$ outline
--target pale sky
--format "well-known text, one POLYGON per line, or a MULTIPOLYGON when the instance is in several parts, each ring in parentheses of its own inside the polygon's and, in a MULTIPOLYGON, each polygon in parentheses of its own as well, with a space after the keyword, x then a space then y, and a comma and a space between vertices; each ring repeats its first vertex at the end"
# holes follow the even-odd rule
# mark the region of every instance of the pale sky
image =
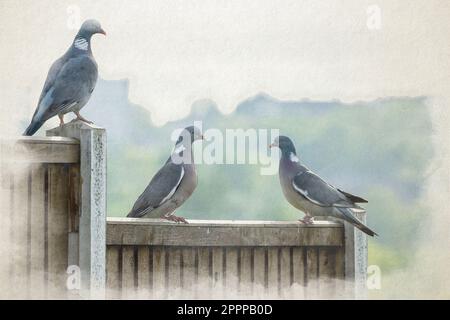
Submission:
POLYGON ((13 110, 14 120, 32 116, 50 64, 65 52, 75 35, 74 23, 89 18, 97 18, 109 35, 105 38, 99 35, 93 38, 93 52, 98 63, 100 76, 106 79, 130 78, 130 100, 151 110, 153 120, 159 124, 186 115, 195 99, 211 98, 223 112, 231 112, 238 102, 262 91, 280 99, 337 99, 348 101, 373 99, 384 96, 404 96, 431 95, 446 91, 450 78, 449 1, 363 1, 359 0, 335 1, 246 1, 188 0, 176 1, 114 0, 102 1, 0 0, 0 62, 1 109, 6 111, 13 110), (381 29, 369 29, 367 9, 374 4, 380 9, 381 29))

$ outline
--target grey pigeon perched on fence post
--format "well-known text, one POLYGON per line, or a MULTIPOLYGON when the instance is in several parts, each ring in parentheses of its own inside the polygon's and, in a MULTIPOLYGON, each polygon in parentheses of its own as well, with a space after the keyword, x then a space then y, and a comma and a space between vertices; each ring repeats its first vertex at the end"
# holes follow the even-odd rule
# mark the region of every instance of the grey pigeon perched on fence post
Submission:
POLYGON ((197 127, 191 126, 184 129, 177 140, 175 147, 171 155, 162 168, 157 172, 143 192, 136 201, 132 209, 127 216, 135 218, 148 217, 156 218, 160 217, 171 221, 187 223, 187 221, 182 217, 175 216, 174 211, 178 208, 191 196, 197 185, 197 177, 192 150, 192 142, 203 138, 201 131, 197 127))
POLYGON ((60 125, 64 124, 63 116, 69 112, 74 112, 78 119, 86 122, 91 123, 80 115, 79 111, 88 101, 96 85, 98 73, 97 65, 92 54, 90 42, 92 35, 99 33, 106 35, 105 31, 101 27, 99 22, 95 20, 87 20, 81 26, 71 46, 63 56, 54 62, 49 71, 35 112, 30 124, 23 134, 26 136, 32 136, 47 120, 58 114, 60 121, 60 125))
POLYGON ((279 178, 283 193, 288 202, 296 208, 304 212, 306 216, 300 221, 306 224, 312 224, 314 216, 327 216, 341 219, 348 222, 368 235, 373 236, 377 234, 362 223, 354 216, 353 210, 365 210, 355 203, 367 203, 367 200, 351 194, 336 188, 326 182, 306 167, 301 164, 297 155, 293 142, 287 136, 278 136, 270 146, 280 148, 281 152, 281 157, 279 165, 279 178))

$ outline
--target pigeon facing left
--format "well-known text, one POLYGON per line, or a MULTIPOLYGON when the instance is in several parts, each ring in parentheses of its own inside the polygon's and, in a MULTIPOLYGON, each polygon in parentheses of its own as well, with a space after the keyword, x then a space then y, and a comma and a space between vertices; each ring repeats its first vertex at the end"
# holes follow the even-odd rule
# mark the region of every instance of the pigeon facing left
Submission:
POLYGON ((30 124, 23 134, 26 136, 32 136, 47 120, 58 114, 60 121, 60 125, 64 124, 63 118, 65 113, 74 112, 78 120, 90 122, 81 116, 79 112, 82 107, 87 103, 96 85, 98 73, 97 64, 92 54, 91 47, 91 37, 98 33, 106 35, 105 31, 101 27, 99 22, 95 20, 87 20, 82 25, 71 46, 63 56, 54 62, 50 69, 40 97, 37 107, 30 124))
POLYGON ((172 221, 187 223, 186 219, 174 215, 174 211, 178 208, 191 196, 197 185, 197 177, 192 150, 192 142, 203 138, 201 131, 197 127, 191 126, 184 129, 177 140, 174 150, 162 168, 154 176, 145 190, 137 199, 132 209, 127 216, 135 218, 146 217, 158 217, 172 221))
POLYGON ((281 152, 281 157, 279 167, 279 177, 283 193, 288 202, 296 208, 306 213, 304 219, 300 221, 306 224, 311 224, 314 216, 328 216, 337 218, 348 222, 368 235, 373 236, 377 234, 362 223, 354 216, 353 210, 365 211, 355 203, 367 203, 367 201, 359 197, 336 188, 326 182, 306 167, 301 164, 297 155, 293 142, 287 136, 278 136, 270 146, 280 148, 281 152))

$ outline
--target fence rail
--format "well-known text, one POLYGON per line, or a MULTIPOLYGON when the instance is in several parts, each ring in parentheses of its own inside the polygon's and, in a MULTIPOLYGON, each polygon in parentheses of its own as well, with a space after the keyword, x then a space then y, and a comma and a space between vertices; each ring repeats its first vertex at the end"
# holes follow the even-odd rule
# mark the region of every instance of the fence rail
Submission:
POLYGON ((109 297, 196 298, 245 296, 258 298, 267 297, 305 298, 323 296, 335 296, 344 278, 345 269, 344 260, 344 229, 342 224, 324 221, 319 222, 311 226, 305 226, 295 222, 265 221, 213 221, 191 220, 188 225, 175 225, 152 219, 109 218, 107 224, 107 285, 109 297))
POLYGON ((0 268, 0 296, 6 298, 26 297, 39 298, 219 298, 227 297, 280 298, 351 297, 364 298, 367 261, 367 237, 350 226, 328 221, 318 221, 313 225, 304 226, 296 222, 266 221, 227 221, 193 220, 188 225, 171 223, 152 219, 106 218, 106 134, 104 129, 80 122, 73 122, 46 132, 50 137, 36 138, 0 139, 0 192, 2 208, 0 226, 1 255, 0 268), (80 267, 81 290, 67 290, 66 283, 76 279, 77 274, 67 275, 66 270, 71 264, 80 267))

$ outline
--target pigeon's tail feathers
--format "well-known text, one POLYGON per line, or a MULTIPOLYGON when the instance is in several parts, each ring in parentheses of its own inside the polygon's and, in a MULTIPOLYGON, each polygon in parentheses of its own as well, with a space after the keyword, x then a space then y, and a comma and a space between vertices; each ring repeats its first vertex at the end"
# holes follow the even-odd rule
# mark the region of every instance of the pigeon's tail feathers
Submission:
POLYGON ((140 218, 147 214, 153 210, 153 208, 139 209, 136 210, 134 207, 128 214, 127 217, 130 218, 140 218))
POLYGON ((339 192, 340 192, 346 196, 349 199, 353 202, 356 203, 367 203, 369 202, 365 199, 354 195, 339 189, 338 188, 339 192))
POLYGON ((23 134, 23 136, 31 136, 36 132, 37 132, 42 125, 43 125, 44 121, 35 121, 33 120, 27 128, 23 134))
POLYGON ((135 218, 139 217, 139 216, 136 211, 132 210, 127 214, 127 216, 125 217, 131 218, 135 218))
POLYGON ((378 236, 379 235, 366 226, 355 217, 352 211, 352 209, 348 208, 338 208, 338 211, 342 214, 341 218, 350 223, 357 228, 368 235, 373 237, 374 235, 378 236))

